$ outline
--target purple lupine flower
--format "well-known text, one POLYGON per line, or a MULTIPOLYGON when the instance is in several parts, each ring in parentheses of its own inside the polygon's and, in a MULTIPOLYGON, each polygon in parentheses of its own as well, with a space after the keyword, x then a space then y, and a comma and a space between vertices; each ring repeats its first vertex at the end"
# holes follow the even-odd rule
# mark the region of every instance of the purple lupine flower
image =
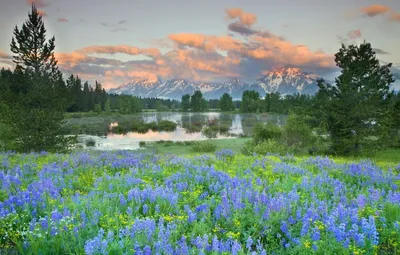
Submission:
POLYGON ((235 240, 234 239, 232 247, 231 252, 233 255, 237 255, 241 250, 242 249, 240 243, 235 240))
POLYGON ((253 241, 251 237, 252 236, 249 236, 246 242, 246 247, 248 250, 249 251, 253 250, 252 249, 253 241))
POLYGON ((148 210, 148 208, 147 204, 144 204, 142 209, 143 213, 143 214, 147 214, 148 210))

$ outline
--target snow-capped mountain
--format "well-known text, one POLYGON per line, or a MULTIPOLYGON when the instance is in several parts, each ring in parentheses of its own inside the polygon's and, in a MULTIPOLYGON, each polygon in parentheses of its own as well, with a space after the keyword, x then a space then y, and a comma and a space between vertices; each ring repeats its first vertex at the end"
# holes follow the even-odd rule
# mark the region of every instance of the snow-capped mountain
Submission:
POLYGON ((320 78, 318 75, 310 73, 303 73, 297 68, 281 68, 273 71, 267 72, 265 76, 259 79, 250 85, 250 89, 258 91, 262 95, 273 92, 278 92, 282 94, 314 94, 318 91, 318 87, 316 81, 320 78))
POLYGON ((182 95, 187 94, 193 94, 196 90, 200 90, 206 99, 218 99, 225 93, 230 94, 235 99, 240 99, 244 90, 254 90, 259 92, 263 98, 266 93, 277 92, 284 94, 313 94, 317 92, 318 88, 315 82, 320 76, 310 73, 303 73, 297 68, 284 67, 268 72, 262 77, 251 83, 246 83, 237 78, 231 79, 225 82, 215 83, 198 83, 186 80, 178 79, 173 79, 165 81, 157 80, 135 80, 128 83, 117 88, 111 89, 107 92, 118 94, 128 94, 143 97, 153 97, 177 99, 181 99, 182 95))

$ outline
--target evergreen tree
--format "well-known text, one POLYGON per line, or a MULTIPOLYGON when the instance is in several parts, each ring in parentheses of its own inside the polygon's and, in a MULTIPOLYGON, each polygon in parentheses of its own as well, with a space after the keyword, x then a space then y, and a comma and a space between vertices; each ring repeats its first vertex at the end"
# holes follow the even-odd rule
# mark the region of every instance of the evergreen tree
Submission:
POLYGON ((189 110, 191 102, 190 104, 190 95, 188 94, 186 94, 182 96, 181 106, 182 110, 182 111, 186 111, 189 110))
POLYGON ((25 152, 34 151, 65 151, 73 141, 63 135, 63 130, 64 114, 70 102, 66 85, 62 78, 62 75, 57 66, 57 62, 54 57, 55 42, 54 37, 46 43, 46 32, 42 18, 33 4, 32 11, 28 16, 28 20, 22 25, 22 29, 15 28, 11 44, 11 50, 15 55, 13 56, 16 67, 13 73, 13 80, 10 85, 10 90, 12 93, 7 101, 10 110, 5 118, 7 123, 12 129, 16 135, 17 139, 15 142, 17 151, 25 152))
POLYGON ((219 103, 219 107, 221 110, 222 111, 231 111, 235 109, 235 107, 233 103, 232 98, 228 93, 224 93, 220 99, 219 103))
POLYGON ((207 103, 203 96, 202 92, 199 90, 198 90, 191 96, 190 100, 190 104, 192 111, 197 112, 199 112, 203 111, 207 109, 207 103))
POLYGON ((332 148, 335 153, 344 154, 355 154, 359 153, 361 149, 366 149, 368 145, 376 146, 377 142, 373 138, 378 138, 380 132, 385 125, 384 118, 388 103, 392 95, 389 85, 394 81, 389 69, 391 64, 381 66, 370 44, 364 41, 360 46, 352 45, 348 46, 342 45, 338 53, 335 54, 335 61, 337 66, 342 69, 341 74, 336 80, 336 86, 327 83, 322 79, 317 82, 320 89, 318 93, 319 98, 326 102, 326 107, 322 108, 323 113, 327 118, 330 135, 332 142, 332 148))
POLYGON ((46 43, 46 31, 42 17, 37 10, 34 3, 32 5, 32 11, 28 14, 28 18, 20 30, 17 25, 14 30, 14 36, 11 43, 11 51, 15 54, 13 57, 13 62, 23 70, 26 71, 31 70, 36 75, 46 75, 51 76, 55 81, 62 75, 57 66, 57 62, 54 56, 55 42, 55 38, 54 36, 46 43))
POLYGON ((82 106, 82 111, 86 112, 90 110, 90 106, 91 100, 90 90, 88 82, 86 81, 84 84, 83 89, 82 106))

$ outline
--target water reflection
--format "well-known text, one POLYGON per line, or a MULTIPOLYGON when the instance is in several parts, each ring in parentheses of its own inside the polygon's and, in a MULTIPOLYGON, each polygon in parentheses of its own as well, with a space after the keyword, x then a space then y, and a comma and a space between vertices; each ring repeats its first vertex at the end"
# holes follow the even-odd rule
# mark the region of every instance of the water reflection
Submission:
MULTIPOLYGON (((98 146, 95 148, 102 149, 138 149, 140 141, 150 141, 167 140, 178 141, 201 140, 212 138, 218 139, 221 138, 232 138, 242 134, 251 135, 254 126, 258 123, 266 123, 271 122, 281 126, 285 123, 286 116, 269 114, 230 114, 214 112, 206 113, 191 113, 169 112, 157 112, 153 113, 142 113, 127 117, 122 115, 124 119, 117 119, 108 122, 108 128, 101 133, 107 135, 103 138, 96 136, 90 136, 95 138, 98 146), (129 132, 125 135, 117 134, 113 134, 110 127, 118 125, 118 122, 134 122, 136 121, 148 123, 161 121, 166 120, 175 122, 178 126, 176 130, 171 132, 148 130, 150 131, 145 133, 129 132)), ((90 134, 90 132, 85 132, 85 134, 90 134)), ((84 130, 90 130, 90 127, 84 130)), ((92 129, 97 131, 97 128, 92 129)))

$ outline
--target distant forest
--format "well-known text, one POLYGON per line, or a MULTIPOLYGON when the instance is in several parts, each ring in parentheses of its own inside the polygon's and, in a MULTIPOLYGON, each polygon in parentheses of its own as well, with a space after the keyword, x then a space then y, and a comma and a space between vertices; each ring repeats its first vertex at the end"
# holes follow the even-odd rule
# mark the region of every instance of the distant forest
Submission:
POLYGON ((225 94, 219 99, 214 99, 208 100, 204 99, 201 91, 197 91, 192 95, 187 94, 183 96, 181 101, 171 99, 149 98, 145 98, 126 95, 108 94, 99 82, 96 81, 94 85, 90 85, 88 82, 84 82, 77 76, 71 75, 66 82, 70 98, 73 102, 66 112, 111 112, 132 113, 139 112, 143 110, 170 111, 207 111, 211 110, 224 111, 257 112, 271 112, 283 114, 287 114, 292 110, 297 110, 310 105, 314 96, 296 94, 283 96, 278 93, 273 93, 267 94, 265 98, 260 98, 259 92, 253 91, 245 91, 241 101, 233 101, 229 95, 225 94))

